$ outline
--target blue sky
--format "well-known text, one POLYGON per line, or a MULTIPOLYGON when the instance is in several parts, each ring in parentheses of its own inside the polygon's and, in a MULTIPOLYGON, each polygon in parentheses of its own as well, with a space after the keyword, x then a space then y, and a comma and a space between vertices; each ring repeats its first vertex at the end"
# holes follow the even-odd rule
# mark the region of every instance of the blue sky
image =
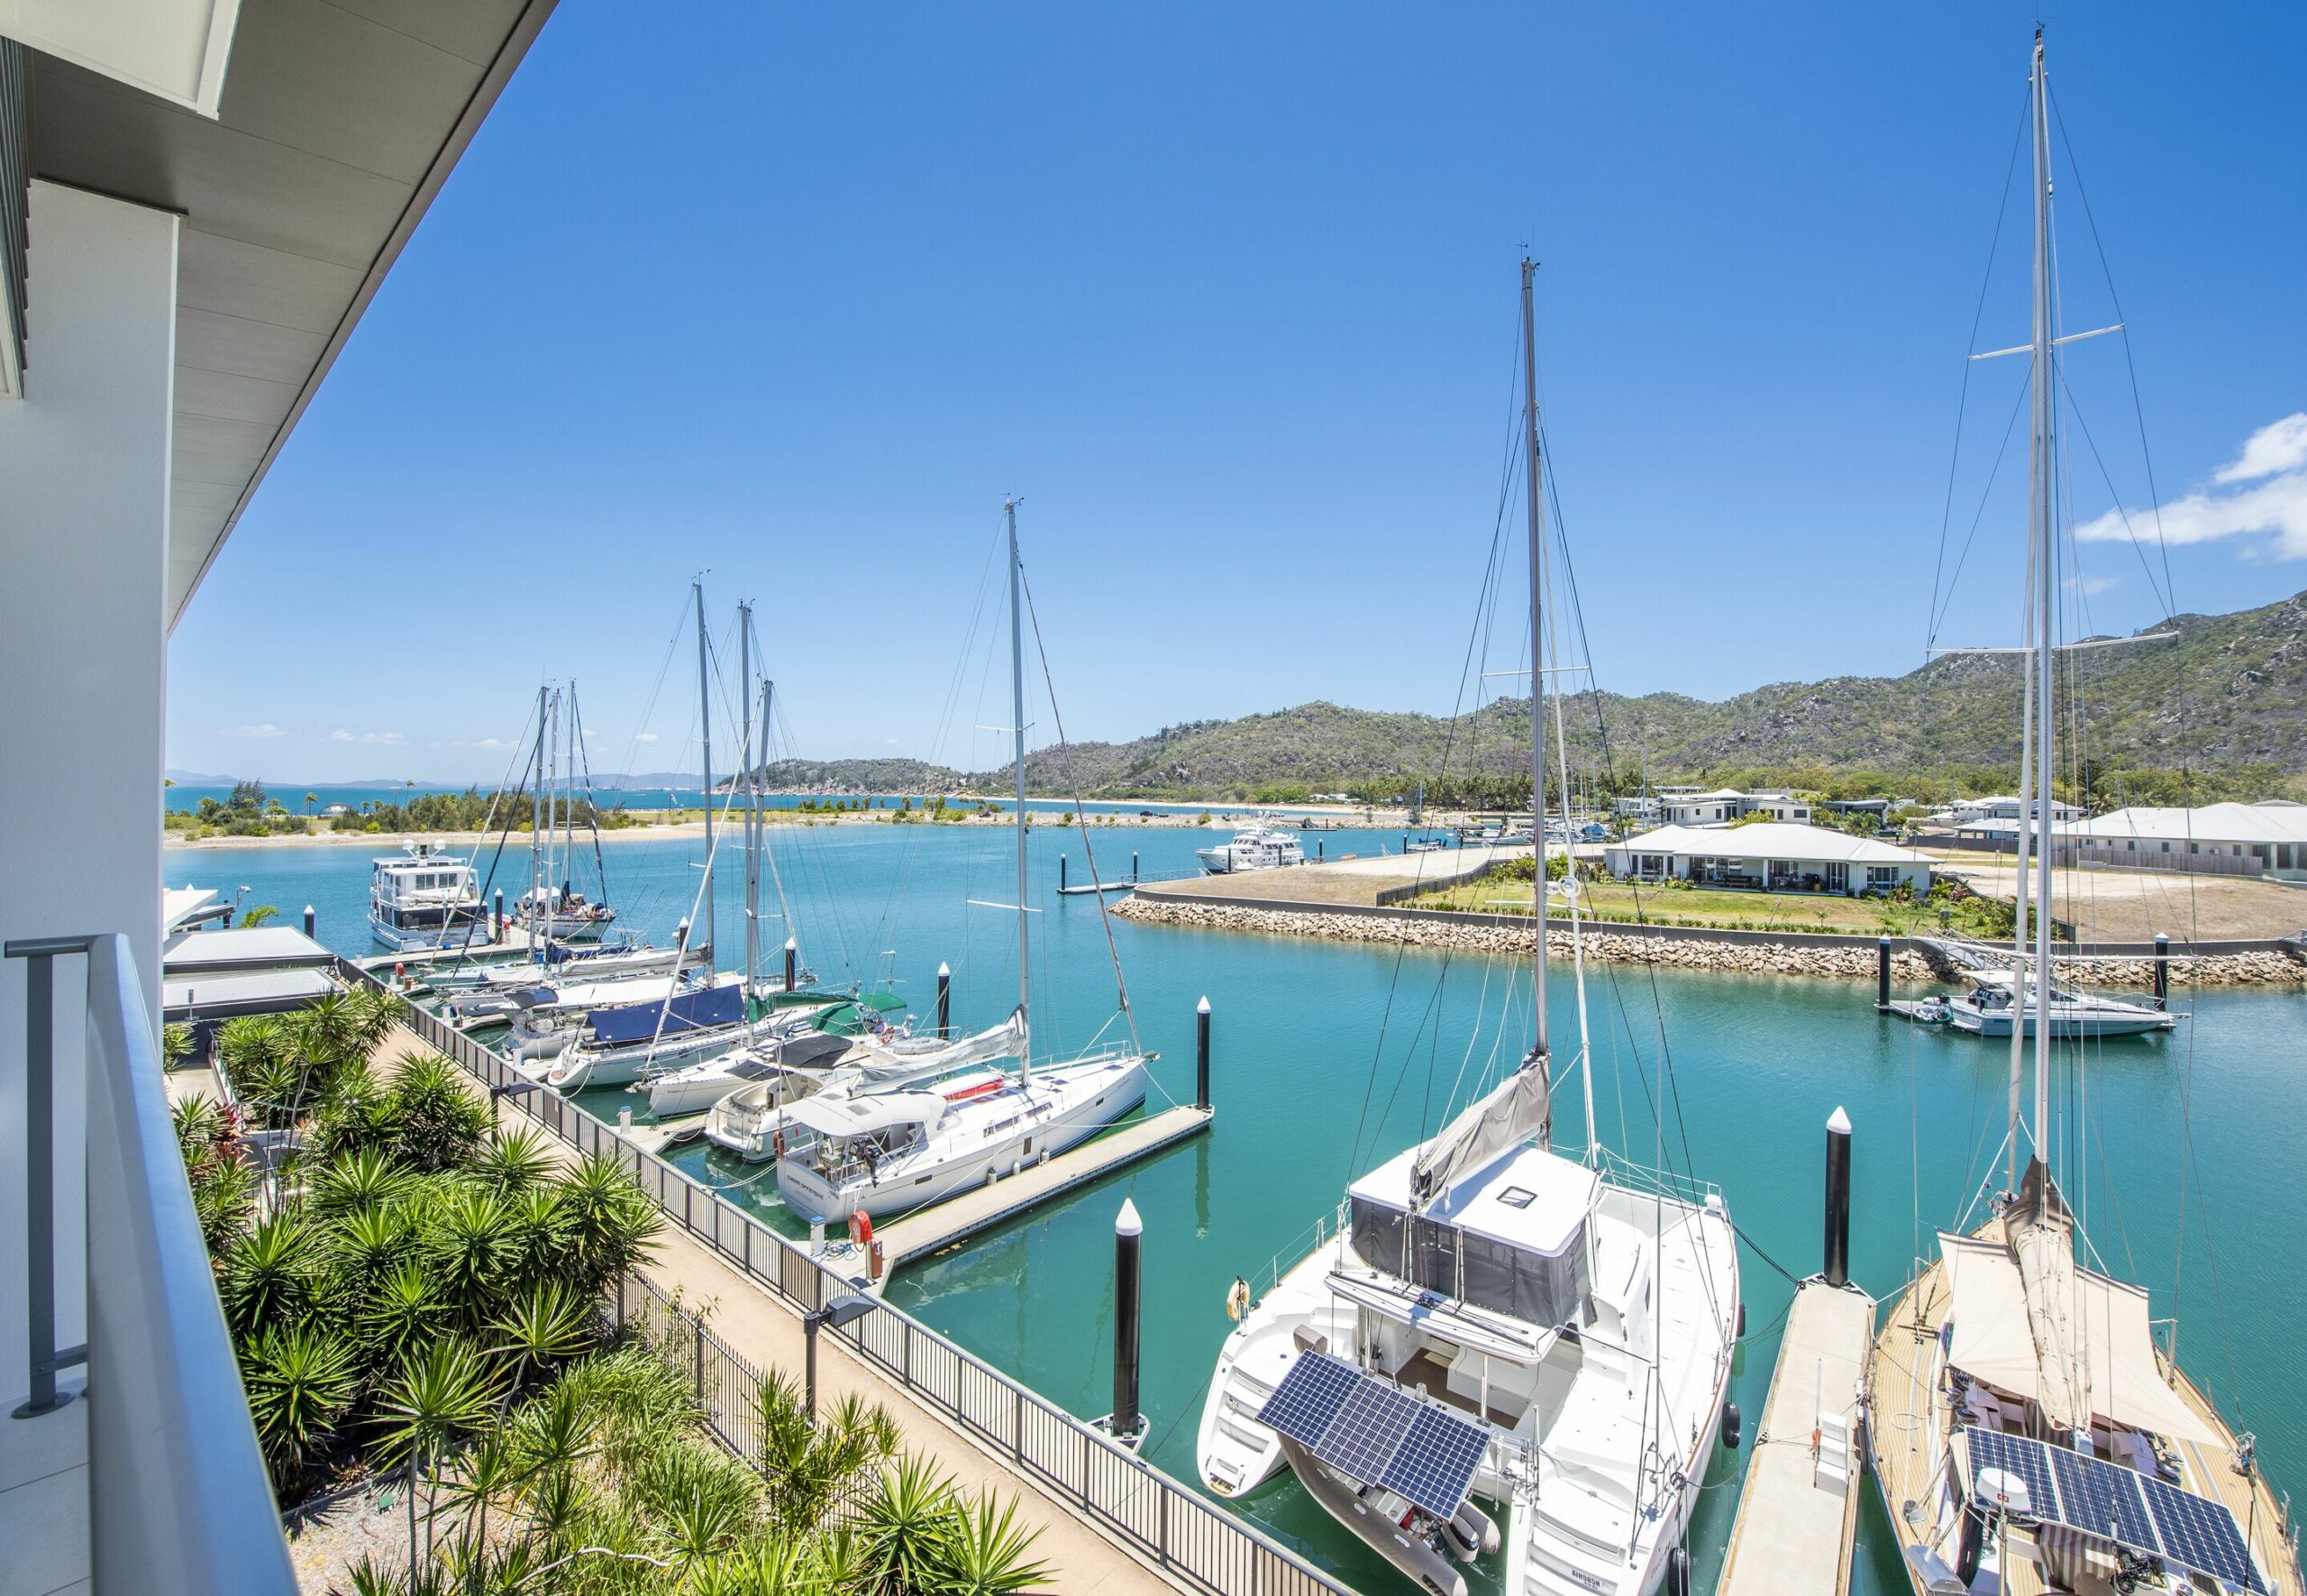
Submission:
MULTIPOLYGON (((1718 698, 1773 680, 1908 670, 1923 660, 1965 351, 2023 100, 2030 13, 2011 7, 812 7, 705 3, 661 14, 565 0, 412 242, 174 635, 169 762, 289 780, 496 778, 542 677, 578 679, 605 770, 691 764, 684 654, 644 717, 693 573, 716 609, 755 600, 798 752, 998 762, 976 663, 938 734, 1005 491, 1026 497, 1020 522, 1069 732, 1100 738, 1322 698, 1372 707, 1448 710, 1496 513, 1514 364, 1516 260, 1535 250, 1548 431, 1601 683, 1718 698)), ((2054 87, 2129 325, 2158 495, 2149 496, 2120 338, 2071 346, 2068 379, 2125 506, 2208 497, 2166 519, 2179 608, 2226 611, 2307 588, 2307 314, 2299 287, 2307 214, 2298 174, 2307 11, 2046 5, 2054 87)), ((1954 541, 1985 506, 1941 639, 2008 642, 2018 616, 2015 469, 1982 490, 2024 362, 1974 364, 1954 541)), ((2140 560, 2122 541, 2084 543, 2075 599, 2097 630, 2143 626, 2163 613, 2140 560)), ((2082 206, 2061 183, 2065 327, 2114 319, 2082 206)), ((2024 216, 2016 189, 1976 348, 2024 340, 2024 216)), ((2091 524, 2113 502, 2091 455, 2075 451, 2074 519, 2091 524)))

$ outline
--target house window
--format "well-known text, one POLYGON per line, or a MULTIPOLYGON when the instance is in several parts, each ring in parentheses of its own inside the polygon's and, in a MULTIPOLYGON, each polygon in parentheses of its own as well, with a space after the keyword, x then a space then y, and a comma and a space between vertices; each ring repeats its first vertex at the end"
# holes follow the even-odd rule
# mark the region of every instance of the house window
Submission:
POLYGON ((1844 862, 1829 862, 1823 865, 1821 873, 1825 887, 1830 891, 1844 892, 1848 891, 1848 864, 1844 862))
POLYGON ((1869 889, 1894 889, 1899 883, 1899 868, 1892 866, 1868 866, 1866 884, 1869 889))

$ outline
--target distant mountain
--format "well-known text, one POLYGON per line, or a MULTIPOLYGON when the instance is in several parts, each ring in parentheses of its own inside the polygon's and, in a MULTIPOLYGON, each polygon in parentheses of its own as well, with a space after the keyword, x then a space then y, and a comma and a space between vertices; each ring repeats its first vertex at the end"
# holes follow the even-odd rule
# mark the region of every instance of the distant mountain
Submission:
MULTIPOLYGON (((1675 694, 1580 696, 1565 707, 1574 763, 1591 770, 1603 751, 1623 786, 1646 770, 1654 781, 1769 771, 1811 786, 1858 771, 1887 776, 1934 793, 1953 779, 2008 780, 2019 763, 2022 663, 2015 654, 1946 655, 1904 676, 1774 684, 1717 702, 1675 694)), ((2307 592, 2260 608, 2219 616, 2183 616, 2149 630, 2173 638, 2073 652, 2063 681, 2062 761, 2074 759, 2070 716, 2080 706, 2084 752, 2096 772, 2192 771, 2230 776, 2244 792, 2307 773, 2307 592)), ((1319 701, 1242 719, 1180 725, 1124 743, 1090 743, 1027 755, 1028 785, 1038 794, 1095 797, 1254 798, 1260 789, 1453 789, 1509 783, 1527 766, 1527 700, 1500 700, 1463 718, 1356 710, 1319 701)), ((1008 769, 970 774, 912 761, 783 762, 764 772, 777 789, 822 793, 1004 791, 1008 769)))

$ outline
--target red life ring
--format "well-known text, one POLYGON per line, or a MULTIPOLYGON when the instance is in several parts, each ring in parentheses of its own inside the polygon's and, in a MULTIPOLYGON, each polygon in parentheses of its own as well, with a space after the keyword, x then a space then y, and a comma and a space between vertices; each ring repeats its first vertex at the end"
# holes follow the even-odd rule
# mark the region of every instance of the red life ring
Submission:
POLYGON ((771 1142, 774 1158, 782 1159, 787 1154, 787 1145, 785 1135, 782 1127, 773 1129, 771 1142))
POLYGON ((873 1240, 872 1225, 869 1215, 862 1209, 853 1211, 849 1223, 851 1242, 860 1247, 870 1247, 873 1240))

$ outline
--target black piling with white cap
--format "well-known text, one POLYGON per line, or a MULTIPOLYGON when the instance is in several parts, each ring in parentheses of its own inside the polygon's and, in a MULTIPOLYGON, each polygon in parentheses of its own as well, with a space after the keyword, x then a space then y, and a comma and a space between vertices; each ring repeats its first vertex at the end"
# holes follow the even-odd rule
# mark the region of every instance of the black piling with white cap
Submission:
POLYGON ((1199 999, 1197 1009, 1197 1088, 1196 1107, 1206 1111, 1210 1108, 1210 1053, 1211 1008, 1208 999, 1205 996, 1199 999))
POLYGON ((1131 880, 1134 884, 1139 880, 1139 854, 1134 851, 1132 854, 1131 880))
POLYGON ((1889 935, 1885 934, 1878 937, 1877 951, 1877 1012, 1887 1012, 1890 1001, 1892 953, 1892 942, 1889 935))
POLYGON ((495 911, 493 926, 497 934, 500 935, 507 926, 504 905, 505 896, 503 889, 496 889, 494 898, 494 907, 495 911))
POLYGON ((789 993, 798 990, 798 944, 796 939, 789 935, 784 945, 784 990, 789 993))
POLYGON ((1844 1108, 1838 1106, 1827 1124, 1824 1259, 1824 1279, 1830 1287, 1840 1288, 1848 1284, 1851 1147, 1853 1126, 1844 1108))
POLYGON ((1117 1307, 1114 1358, 1114 1389, 1110 1431, 1118 1439, 1133 1438, 1144 1427, 1139 1407, 1140 1307, 1142 1221, 1133 1201, 1126 1199, 1115 1223, 1117 1307))
POLYGON ((950 1038, 951 1031, 950 1011, 952 974, 949 964, 941 962, 936 976, 935 1022, 937 1036, 942 1040, 950 1038))
POLYGON ((2154 938, 2155 950, 2153 970, 2154 1006, 2158 1012, 2166 1009, 2168 999, 2170 940, 2167 934, 2157 933, 2154 938))
POLYGON ((1067 886, 1067 879, 1068 862, 1067 856, 1064 853, 1061 853, 1060 859, 1060 889, 1062 893, 1067 886))
POLYGON ((303 915, 304 933, 308 939, 315 939, 316 915, 314 906, 307 904, 305 907, 303 915))

